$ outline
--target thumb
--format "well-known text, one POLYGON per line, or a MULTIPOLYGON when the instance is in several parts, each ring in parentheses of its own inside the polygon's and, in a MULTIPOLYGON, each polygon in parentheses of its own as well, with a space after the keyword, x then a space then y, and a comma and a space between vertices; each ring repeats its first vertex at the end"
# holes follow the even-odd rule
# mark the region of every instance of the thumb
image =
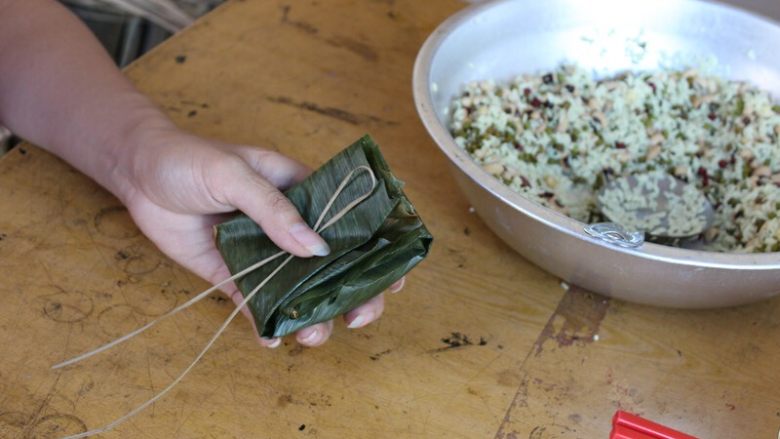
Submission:
POLYGON ((246 214, 258 224, 274 243, 287 252, 299 257, 324 256, 328 254, 330 250, 326 242, 306 224, 293 204, 272 184, 257 172, 244 160, 235 155, 236 159, 232 160, 220 181, 219 187, 227 203, 240 210, 246 214))

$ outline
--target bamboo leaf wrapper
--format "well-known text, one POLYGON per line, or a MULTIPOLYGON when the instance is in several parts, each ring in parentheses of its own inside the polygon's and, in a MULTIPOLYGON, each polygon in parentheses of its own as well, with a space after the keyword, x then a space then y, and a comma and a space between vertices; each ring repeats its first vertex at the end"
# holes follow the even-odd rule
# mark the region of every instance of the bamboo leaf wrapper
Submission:
MULTIPOLYGON (((378 181, 371 196, 347 212, 345 216, 320 233, 331 248, 331 253, 326 257, 295 258, 270 280, 248 304, 261 337, 280 337, 316 323, 327 321, 352 309, 382 292, 426 257, 433 239, 402 190, 403 183, 392 174, 378 147, 369 136, 365 136, 334 157, 305 180, 284 193, 297 208, 306 222, 313 225, 345 177, 360 166, 369 166, 378 181)), ((231 273, 236 273, 280 251, 256 223, 245 215, 241 214, 216 227, 216 244, 231 273)), ((355 175, 335 201, 325 220, 371 190, 372 181, 367 172, 355 175)), ((281 257, 237 280, 238 289, 246 296, 282 262, 281 257)))

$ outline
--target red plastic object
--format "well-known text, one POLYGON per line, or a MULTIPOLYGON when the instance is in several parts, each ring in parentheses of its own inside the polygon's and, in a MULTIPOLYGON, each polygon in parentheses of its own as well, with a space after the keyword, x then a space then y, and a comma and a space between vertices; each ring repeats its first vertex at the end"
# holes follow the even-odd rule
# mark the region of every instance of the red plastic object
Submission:
POLYGON ((609 438, 612 439, 698 439, 692 436, 682 433, 632 414, 622 411, 617 411, 613 418, 613 428, 609 438))

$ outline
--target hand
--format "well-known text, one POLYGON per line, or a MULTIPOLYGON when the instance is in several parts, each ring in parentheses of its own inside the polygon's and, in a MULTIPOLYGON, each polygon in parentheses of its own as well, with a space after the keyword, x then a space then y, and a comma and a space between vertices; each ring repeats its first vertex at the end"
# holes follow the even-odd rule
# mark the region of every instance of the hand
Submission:
MULTIPOLYGON (((147 98, 138 92, 119 71, 90 31, 56 1, 0 1, 0 120, 15 133, 57 155, 118 196, 126 205, 141 230, 165 253, 180 264, 213 283, 230 276, 212 240, 212 226, 224 220, 226 213, 239 209, 257 221, 278 246, 300 258, 327 253, 327 246, 320 237, 305 225, 294 208, 275 187, 285 187, 306 176, 309 171, 298 163, 274 152, 205 140, 183 133, 147 98)), ((360 327, 379 317, 384 302, 380 296, 344 315, 350 327, 360 327)), ((296 334, 299 342, 311 346, 323 343, 332 332, 331 322, 303 329, 296 334)), ((224 289, 236 302, 241 298, 234 287, 224 289)), ((279 340, 262 340, 263 345, 276 346, 279 340)))
MULTIPOLYGON (((324 256, 330 251, 323 239, 306 225, 295 208, 280 191, 305 178, 311 172, 305 166, 278 153, 254 147, 227 144, 195 137, 172 128, 145 130, 120 162, 125 183, 120 195, 139 228, 165 253, 178 263, 214 284, 229 277, 230 273, 214 243, 212 227, 226 219, 229 212, 239 209, 255 220, 279 247, 298 257, 324 256)), ((383 313, 384 297, 380 295, 342 316, 350 329, 362 327, 377 319, 383 313)), ((307 346, 316 346, 326 342, 333 329, 333 321, 306 327, 296 333, 297 342, 307 346)), ((233 283, 223 290, 237 305, 244 299, 233 283)), ((260 339, 260 344, 269 347, 278 347, 281 339, 260 339)), ((391 293, 399 291, 403 287, 403 279, 390 288, 391 293)), ((245 306, 242 310, 254 326, 254 320, 245 306)))

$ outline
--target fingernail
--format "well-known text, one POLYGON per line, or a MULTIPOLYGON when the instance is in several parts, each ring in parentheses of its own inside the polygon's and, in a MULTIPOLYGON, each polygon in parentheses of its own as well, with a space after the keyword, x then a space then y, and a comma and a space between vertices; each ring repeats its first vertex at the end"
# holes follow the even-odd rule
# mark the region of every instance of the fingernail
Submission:
POLYGON ((364 314, 360 314, 348 324, 348 328, 350 329, 354 329, 359 328, 366 324, 369 320, 368 316, 364 314))
POLYGON ((301 340, 302 345, 303 344, 308 344, 313 343, 317 339, 319 335, 319 331, 315 329, 311 333, 301 340))
POLYGON ((272 338, 274 339, 263 338, 263 340, 267 343, 266 346, 267 348, 274 349, 280 346, 281 342, 281 338, 272 338))
POLYGON ((314 256, 325 256, 330 253, 330 249, 326 242, 316 233, 304 224, 302 223, 296 223, 289 230, 290 234, 303 246, 307 248, 314 256))
POLYGON ((389 291, 391 293, 396 293, 402 290, 405 284, 405 278, 402 278, 402 279, 396 282, 390 286, 389 291))

